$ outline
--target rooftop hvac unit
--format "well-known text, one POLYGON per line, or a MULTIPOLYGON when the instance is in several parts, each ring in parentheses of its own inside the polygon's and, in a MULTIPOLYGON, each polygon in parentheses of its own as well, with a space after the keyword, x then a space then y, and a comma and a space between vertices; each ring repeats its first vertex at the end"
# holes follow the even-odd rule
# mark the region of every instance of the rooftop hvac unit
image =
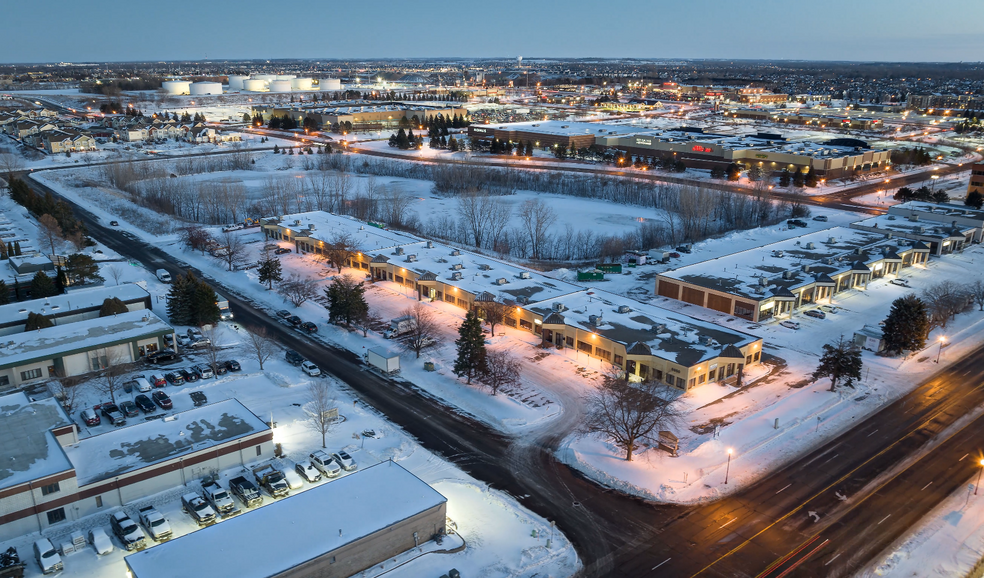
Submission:
POLYGON ((456 249, 455 249, 449 254, 452 256, 460 256, 460 250, 456 249))
POLYGON ((403 247, 397 247, 395 250, 395 254, 398 255, 402 255, 406 252, 405 251, 403 247))
POLYGON ((784 280, 790 280, 794 278, 795 274, 795 272, 791 271, 784 271, 782 275, 784 280))
POLYGON ((621 305, 617 308, 617 312, 623 314, 631 312, 631 308, 627 305, 621 305))
POLYGON ((919 216, 917 215, 910 215, 909 217, 909 221, 916 222, 920 221, 919 220, 919 216))
POLYGON ((408 254, 406 261, 410 263, 418 261, 417 260, 417 255, 415 254, 410 254, 409 256, 408 254))
POLYGON ((553 302, 552 305, 552 311, 557 312, 561 312, 565 310, 565 309, 564 305, 560 302, 553 302))
POLYGON ((805 264, 801 266, 801 270, 804 272, 810 272, 811 268, 811 265, 807 264, 805 264))
POLYGON ((830 243, 832 244, 837 242, 837 238, 833 236, 830 236, 828 239, 828 243, 830 243))
POLYGON ((859 248, 855 248, 853 252, 856 255, 862 255, 864 251, 863 250, 862 248, 858 247, 859 248))
POLYGON ((811 250, 815 249, 815 244, 812 242, 808 242, 805 246, 806 249, 811 250))
POLYGON ((886 233, 885 238, 887 240, 889 240, 893 238, 893 233, 889 232, 890 233, 886 233))
POLYGON ((294 223, 292 223, 296 226, 298 226, 302 223, 301 222, 300 220, 294 220, 294 223))
POLYGON ((769 279, 765 276, 764 275, 759 277, 759 285, 763 287, 768 286, 769 284, 769 279))
POLYGON ((654 324, 649 328, 651 332, 656 334, 660 334, 665 332, 667 328, 666 324, 662 323, 654 324))
POLYGON ((531 279, 531 275, 530 273, 526 271, 522 271, 521 273, 520 271, 519 277, 522 279, 531 279))
POLYGON ((479 269, 485 271, 487 271, 491 269, 491 266, 485 263, 481 263, 483 264, 479 264, 479 269))
POLYGON ((925 228, 921 226, 917 226, 919 227, 915 227, 915 232, 918 234, 924 234, 925 232, 925 228))
POLYGON ((602 322, 602 316, 600 315, 589 315, 589 323, 594 326, 599 326, 602 322))
POLYGON ((451 269, 455 271, 459 271, 459 270, 463 269, 463 265, 461 263, 457 263, 452 265, 451 269))
POLYGON ((454 272, 451 276, 451 280, 461 280, 462 278, 462 273, 458 272, 454 272))
POLYGON ((888 215, 887 218, 887 220, 893 221, 896 220, 896 216, 894 215, 888 215))
POLYGON ((508 280, 505 278, 498 278, 500 279, 496 279, 495 284, 500 285, 504 285, 508 283, 508 280))
POLYGON ((529 302, 529 297, 524 295, 520 295, 516 299, 518 303, 523 304, 528 304, 529 302))
POLYGON ((426 248, 430 249, 434 248, 434 243, 431 241, 427 241, 426 244, 426 248))
POLYGON ((308 225, 308 229, 313 231, 314 230, 316 229, 316 225, 312 223, 309 223, 308 225))
POLYGON ((772 254, 773 257, 782 258, 784 255, 784 251, 780 250, 774 250, 772 254))
POLYGON ((827 257, 823 259, 823 263, 827 265, 833 265, 835 261, 833 257, 827 257))

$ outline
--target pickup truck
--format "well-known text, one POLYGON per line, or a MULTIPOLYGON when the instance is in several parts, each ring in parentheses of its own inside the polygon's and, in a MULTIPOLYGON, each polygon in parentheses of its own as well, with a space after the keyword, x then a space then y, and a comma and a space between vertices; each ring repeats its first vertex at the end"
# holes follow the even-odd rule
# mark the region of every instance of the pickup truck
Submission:
POLYGON ((143 549, 146 545, 146 538, 143 532, 137 524, 122 510, 113 514, 110 519, 111 527, 113 532, 123 545, 126 550, 130 551, 143 549))
POLYGON ((207 397, 203 392, 191 392, 190 395, 191 398, 195 407, 199 407, 208 404, 207 397))
POLYGON ((289 493, 289 487, 282 473, 271 465, 267 464, 252 468, 253 473, 259 483, 263 487, 275 498, 286 497, 289 493))
POLYGON ((147 506, 139 509, 139 519, 150 535, 152 539, 158 542, 162 542, 170 539, 173 534, 168 522, 161 513, 152 506, 147 506))
POLYGON ((205 498, 211 505, 221 516, 225 517, 229 515, 234 514, 236 509, 235 504, 228 492, 216 483, 202 486, 202 491, 205 498))
POLYGON ((230 480, 230 488, 233 494, 237 496, 247 508, 256 507, 262 505, 263 499, 259 490, 254 483, 243 476, 239 476, 230 480))
POLYGON ((216 522, 216 513, 208 503, 200 496, 196 493, 192 492, 184 495, 181 497, 183 510, 187 512, 196 522, 200 526, 205 526, 216 522))

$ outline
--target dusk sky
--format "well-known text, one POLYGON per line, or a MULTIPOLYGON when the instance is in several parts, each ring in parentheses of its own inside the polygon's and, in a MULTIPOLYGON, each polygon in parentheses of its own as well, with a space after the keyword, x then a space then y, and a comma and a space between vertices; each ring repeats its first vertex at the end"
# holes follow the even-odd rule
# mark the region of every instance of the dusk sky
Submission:
POLYGON ((880 61, 984 61, 984 0, 936 0, 930 3, 907 0, 833 0, 822 2, 762 0, 740 3, 711 0, 679 2, 624 0, 612 3, 595 0, 448 2, 434 0, 355 2, 221 0, 124 3, 114 7, 58 0, 35 2, 3 2, 4 31, 0 38, 0 62, 66 62, 264 58, 489 57, 587 57, 785 59, 880 61))

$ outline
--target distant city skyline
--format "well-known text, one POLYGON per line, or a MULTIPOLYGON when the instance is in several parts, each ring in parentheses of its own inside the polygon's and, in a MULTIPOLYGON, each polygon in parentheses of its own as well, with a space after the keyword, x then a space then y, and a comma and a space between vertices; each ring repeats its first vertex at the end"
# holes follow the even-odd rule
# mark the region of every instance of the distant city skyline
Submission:
POLYGON ((823 3, 793 3, 777 0, 740 4, 713 1, 695 3, 625 0, 616 4, 571 0, 561 4, 513 1, 453 4, 431 0, 409 3, 381 0, 368 5, 357 3, 328 3, 298 0, 285 5, 254 0, 195 2, 180 0, 163 3, 130 3, 120 10, 100 8, 65 0, 55 0, 41 5, 24 2, 3 4, 4 34, 0 36, 0 60, 4 63, 311 58, 324 59, 517 57, 538 58, 612 58, 936 62, 984 62, 984 3, 979 0, 938 0, 932 4, 900 0, 833 0, 823 3))

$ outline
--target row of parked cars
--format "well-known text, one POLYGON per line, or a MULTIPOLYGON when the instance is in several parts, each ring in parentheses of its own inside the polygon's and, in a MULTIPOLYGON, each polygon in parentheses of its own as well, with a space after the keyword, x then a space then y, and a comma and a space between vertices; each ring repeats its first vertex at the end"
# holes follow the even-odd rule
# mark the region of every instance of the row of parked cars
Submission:
POLYGON ((277 311, 276 315, 280 320, 281 324, 309 333, 314 333, 318 332, 318 327, 314 322, 304 321, 298 316, 293 314, 287 310, 284 309, 277 311))
POLYGON ((286 361, 292 365, 300 367, 308 376, 315 377, 323 375, 320 369, 316 364, 306 359, 297 352, 289 348, 285 353, 286 361))

